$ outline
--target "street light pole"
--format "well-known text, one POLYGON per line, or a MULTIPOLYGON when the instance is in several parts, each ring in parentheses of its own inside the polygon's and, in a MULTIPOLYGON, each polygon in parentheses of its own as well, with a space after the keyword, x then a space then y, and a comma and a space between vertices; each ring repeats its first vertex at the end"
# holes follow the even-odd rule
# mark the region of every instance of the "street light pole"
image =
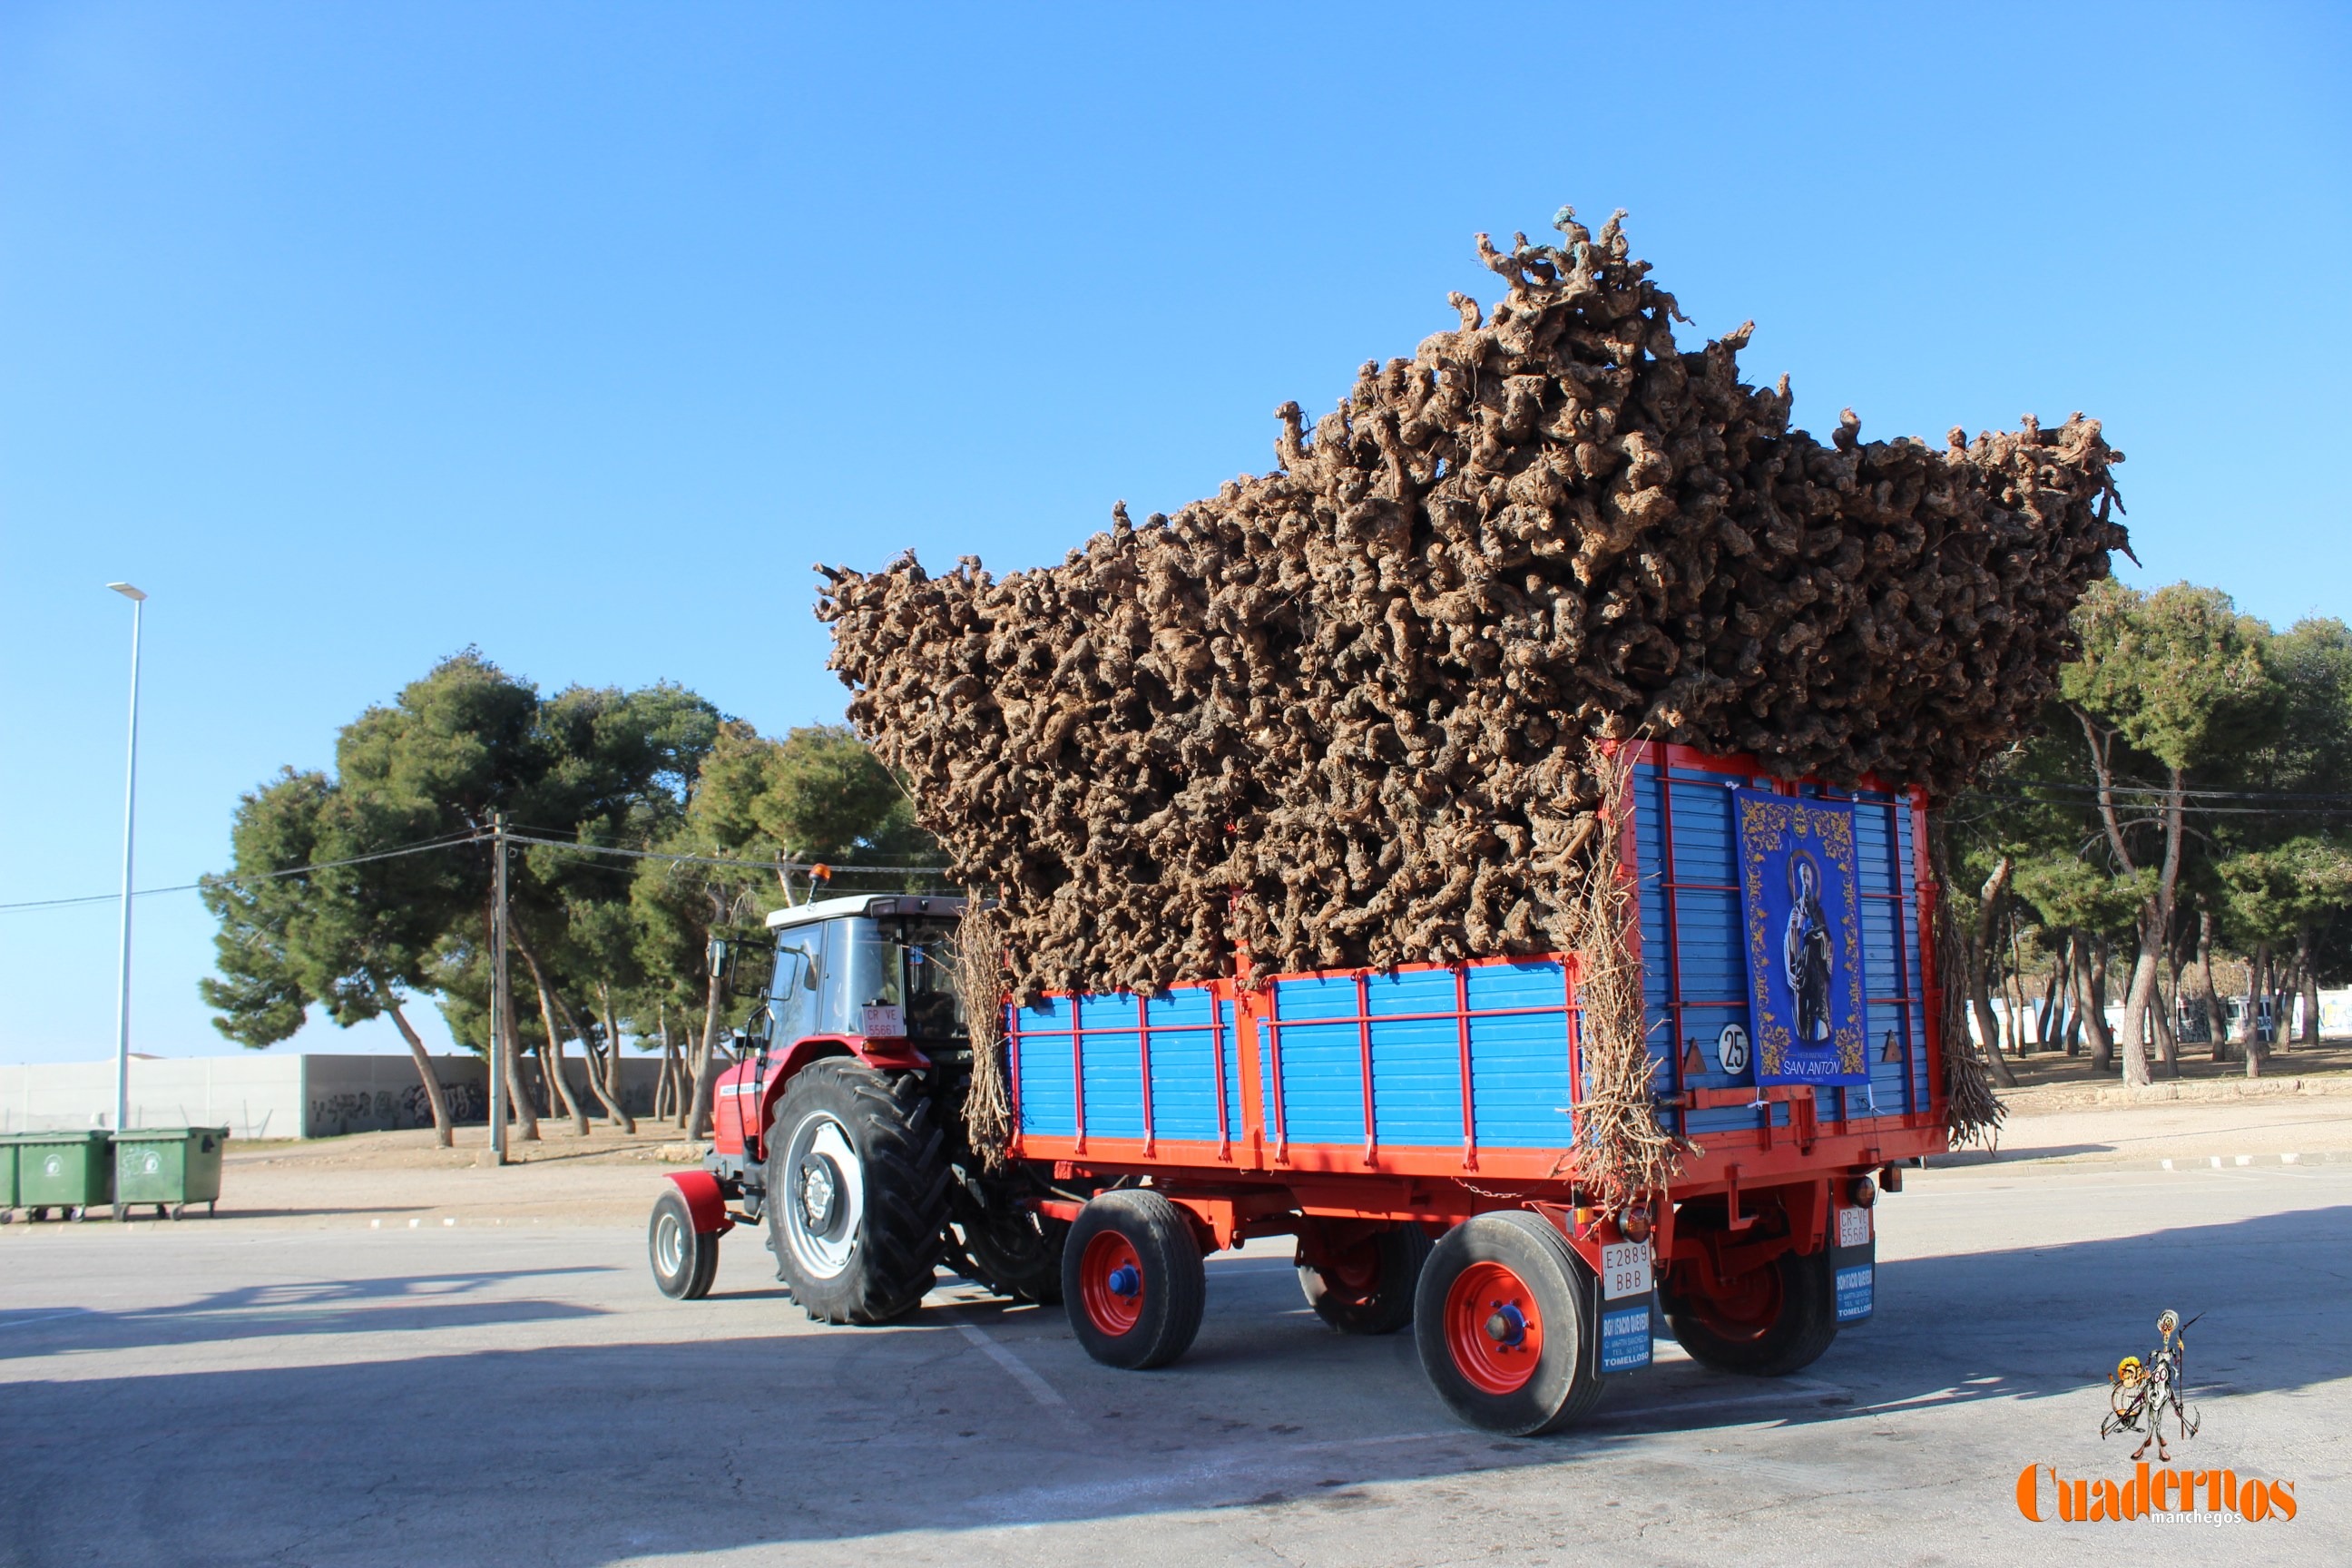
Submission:
POLYGON ((114 1127, 118 1135, 126 1131, 129 1118, 130 1006, 133 864, 140 637, 146 594, 128 583, 117 582, 106 586, 133 601, 133 616, 121 890, 118 1011, 117 1091, 114 1127))

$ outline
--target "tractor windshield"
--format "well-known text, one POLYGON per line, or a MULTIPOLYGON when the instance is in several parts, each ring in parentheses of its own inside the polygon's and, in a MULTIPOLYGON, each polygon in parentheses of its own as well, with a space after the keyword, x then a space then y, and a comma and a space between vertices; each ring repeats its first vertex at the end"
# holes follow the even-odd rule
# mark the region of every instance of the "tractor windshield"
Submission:
POLYGON ((811 1035, 888 1036, 946 1038, 965 1033, 964 1015, 955 983, 951 950, 951 922, 881 921, 852 916, 796 929, 781 941, 772 998, 777 1038, 787 1041, 811 1035))

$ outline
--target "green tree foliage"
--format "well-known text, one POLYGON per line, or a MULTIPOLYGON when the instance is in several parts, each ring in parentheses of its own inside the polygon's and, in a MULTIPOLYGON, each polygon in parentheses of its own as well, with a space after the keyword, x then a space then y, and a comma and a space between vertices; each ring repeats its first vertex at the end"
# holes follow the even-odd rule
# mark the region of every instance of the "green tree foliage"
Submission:
POLYGON ((934 853, 896 783, 847 729, 815 725, 772 741, 681 687, 567 688, 547 697, 469 648, 446 659, 340 731, 334 773, 289 772, 242 801, 234 828, 236 871, 205 894, 219 922, 219 975, 202 984, 225 1034, 260 1047, 291 1037, 315 1005, 343 1026, 384 1014, 399 1025, 434 1095, 430 1063, 399 1005, 409 994, 432 994, 461 1045, 488 1050, 492 858, 483 837, 498 818, 531 842, 509 865, 509 931, 517 955, 509 1084, 529 1138, 536 1121, 513 1057, 539 1054, 555 1105, 584 1131, 591 1106, 626 1126, 619 1063, 624 1044, 702 1013, 701 1050, 690 1052, 706 1122, 719 1035, 747 1005, 729 1002, 708 970, 712 935, 756 935, 767 910, 790 900, 793 871, 822 860, 906 864, 934 853), (562 1065, 574 1040, 586 1060, 580 1093, 562 1065), (362 863, 273 879, 263 875, 349 858, 362 863), (367 859, 435 839, 454 847, 367 859))
POLYGON ((2226 594, 2181 583, 2145 595, 2111 580, 2095 584, 2076 613, 2082 651, 2061 673, 2060 698, 2083 731, 2111 858, 2120 876, 2134 877, 2152 865, 2155 874, 2138 914, 2138 949, 2126 1001, 2123 1043, 2125 1081, 2148 1083, 2149 1007, 2158 998, 2159 970, 2169 942, 2182 868, 2188 789, 2192 773, 2225 772, 2276 726, 2282 694, 2263 656, 2269 628, 2237 613, 2226 594), (2128 825, 2116 786, 2143 761, 2163 780, 2156 795, 2153 843, 2128 825))
MULTIPOLYGON (((2038 918, 2060 975, 2049 991, 2073 990, 2079 1021, 2097 1038, 2106 984, 2091 961, 2112 942, 2132 957, 2122 1042, 2126 1081, 2147 1082, 2150 1044, 2176 1060, 2164 982, 2194 964, 2209 1017, 2212 942, 2227 943, 2248 960, 2250 989, 2275 951, 2289 952, 2306 1000, 2306 1027, 2315 1029, 2317 972, 2352 919, 2352 894, 2334 876, 2352 779, 2352 635, 2339 620, 2305 620, 2283 634, 2237 612, 2226 595, 2184 583, 2144 595, 2108 582, 2087 595, 2076 619, 2082 654, 2062 672, 2060 690, 2038 736, 2011 752, 1980 790, 1955 803, 1948 815, 1966 847, 1964 874, 1980 876, 2003 856, 2013 862, 2010 919, 2038 918)), ((2247 1070, 2259 1073, 2261 1052, 2249 1051, 2247 1070)))
POLYGON ((446 1102, 421 1040, 402 1009, 404 996, 426 987, 442 911, 457 876, 446 854, 379 857, 400 818, 383 822, 366 799, 345 793, 320 773, 287 771, 275 783, 242 798, 232 834, 236 867, 231 879, 209 881, 202 895, 222 926, 215 939, 222 979, 200 981, 200 994, 219 1012, 215 1023, 228 1037, 256 1049, 287 1039, 301 1026, 313 1003, 344 1028, 383 1015, 392 1018, 415 1057, 444 1147, 452 1141, 446 1102), (302 876, 285 874, 312 865, 320 868, 302 876))

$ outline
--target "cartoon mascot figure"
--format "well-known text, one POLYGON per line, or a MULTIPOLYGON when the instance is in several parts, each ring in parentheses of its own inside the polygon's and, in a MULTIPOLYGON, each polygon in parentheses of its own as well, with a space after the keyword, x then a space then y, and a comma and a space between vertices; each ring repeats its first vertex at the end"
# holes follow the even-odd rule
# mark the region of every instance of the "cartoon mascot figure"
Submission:
POLYGON ((2110 1413, 2102 1422, 2101 1436, 2122 1431, 2143 1432, 2143 1441, 2131 1457, 2135 1461, 2144 1457, 2151 1442, 2157 1448, 2159 1462, 2169 1462, 2169 1454, 2160 1426, 2169 1410, 2183 1438, 2196 1435, 2200 1425, 2199 1415, 2183 1402, 2185 1329, 2176 1311, 2167 1309, 2158 1318, 2159 1343, 2146 1361, 2126 1355, 2109 1378, 2110 1413))

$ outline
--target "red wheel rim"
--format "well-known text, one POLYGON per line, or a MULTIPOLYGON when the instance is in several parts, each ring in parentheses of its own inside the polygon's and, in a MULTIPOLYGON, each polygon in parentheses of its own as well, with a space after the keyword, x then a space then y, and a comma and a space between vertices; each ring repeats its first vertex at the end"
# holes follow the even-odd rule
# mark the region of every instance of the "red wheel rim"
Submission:
POLYGON ((1485 1394, 1499 1395, 1517 1392, 1529 1381, 1540 1361, 1544 1340, 1543 1321, 1533 1293, 1516 1272, 1498 1263, 1478 1262, 1467 1266, 1448 1289, 1444 1316, 1445 1337, 1455 1367, 1468 1383, 1485 1394))
POLYGON ((1700 1321, 1718 1337, 1730 1342, 1748 1342, 1761 1338, 1780 1318, 1785 1300, 1780 1268, 1769 1264, 1723 1281, 1720 1293, 1696 1302, 1700 1321))
POLYGON ((1381 1273, 1381 1255, 1377 1242, 1366 1241, 1338 1255, 1332 1262, 1318 1268, 1328 1295, 1350 1302, 1367 1302, 1376 1294, 1381 1273))
POLYGON ((1080 1297, 1091 1322, 1104 1333, 1118 1337, 1133 1330, 1141 1316, 1144 1296, 1139 1258, 1129 1238, 1113 1230, 1104 1230, 1090 1239, 1080 1260, 1080 1297))

